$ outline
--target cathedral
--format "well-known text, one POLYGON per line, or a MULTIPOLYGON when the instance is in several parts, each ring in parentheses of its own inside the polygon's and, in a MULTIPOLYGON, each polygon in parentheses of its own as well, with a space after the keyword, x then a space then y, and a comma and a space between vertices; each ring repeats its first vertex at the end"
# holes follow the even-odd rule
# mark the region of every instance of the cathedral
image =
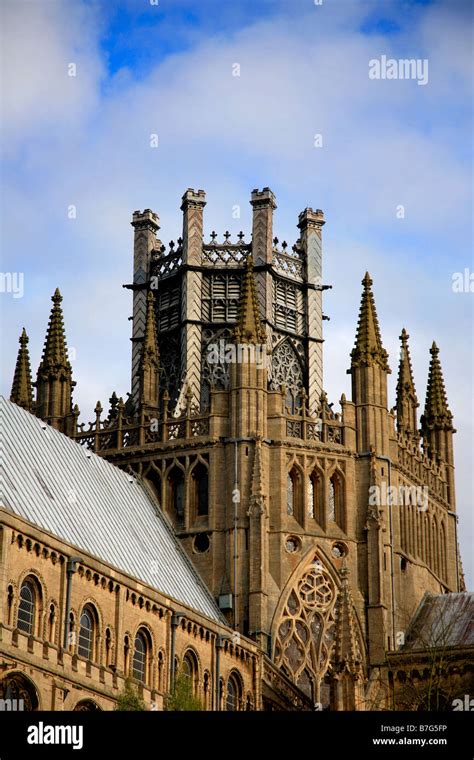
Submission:
POLYGON ((444 692, 437 696, 447 704, 473 688, 473 597, 465 590, 458 545, 453 446, 454 428, 436 342, 428 349, 426 398, 420 418, 407 331, 401 326, 396 399, 388 399, 389 356, 383 346, 371 276, 365 272, 353 350, 347 358, 352 395, 330 403, 323 385, 323 297, 322 251, 324 212, 307 207, 299 214, 295 244, 279 241, 272 230, 276 196, 266 188, 251 192, 252 235, 203 238, 204 191, 188 189, 182 197, 183 229, 176 242, 161 243, 159 216, 149 209, 133 212, 133 279, 127 286, 133 303, 130 390, 110 396, 108 410, 98 401, 92 423, 79 422, 59 289, 55 292, 40 366, 32 383, 27 334, 22 331, 10 400, 1 400, 6 454, 0 545, 0 698, 23 698, 31 709, 113 709, 125 680, 131 678, 148 709, 163 709, 179 673, 189 678, 195 696, 206 710, 314 710, 428 709, 432 674, 426 663, 433 648, 434 621, 446 620, 443 645, 451 650, 442 674, 444 692))

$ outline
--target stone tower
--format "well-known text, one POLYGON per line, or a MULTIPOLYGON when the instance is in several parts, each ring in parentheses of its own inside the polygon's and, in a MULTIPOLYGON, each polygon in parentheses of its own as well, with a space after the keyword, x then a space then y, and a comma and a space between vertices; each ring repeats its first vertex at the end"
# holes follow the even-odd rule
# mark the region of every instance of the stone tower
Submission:
MULTIPOLYGON (((289 678, 316 703, 338 709, 360 709, 374 670, 397 648, 425 589, 436 593, 459 590, 460 577, 457 545, 452 438, 454 432, 436 346, 432 347, 427 396, 420 433, 417 429, 417 401, 406 333, 403 329, 395 412, 388 403, 387 377, 390 372, 369 273, 363 277, 360 311, 350 363, 352 399, 342 396, 337 413, 323 389, 322 273, 322 211, 306 208, 298 217, 299 236, 293 245, 278 241, 273 232, 274 194, 267 188, 251 193, 253 216, 251 241, 241 232, 233 243, 228 232, 220 243, 215 232, 203 241, 204 191, 188 189, 182 199, 183 235, 166 247, 156 238, 159 217, 150 210, 133 213, 134 249, 132 355, 132 391, 126 404, 113 393, 105 419, 98 403, 95 423, 71 433, 77 440, 146 482, 236 633, 253 638, 289 678)), ((63 343, 48 336, 38 382, 38 413, 54 425, 78 413, 70 408, 71 377, 63 343), (55 368, 63 379, 67 393, 57 397, 55 368), (59 411, 51 402, 63 399, 59 411)), ((62 334, 57 295, 48 333, 62 334)))

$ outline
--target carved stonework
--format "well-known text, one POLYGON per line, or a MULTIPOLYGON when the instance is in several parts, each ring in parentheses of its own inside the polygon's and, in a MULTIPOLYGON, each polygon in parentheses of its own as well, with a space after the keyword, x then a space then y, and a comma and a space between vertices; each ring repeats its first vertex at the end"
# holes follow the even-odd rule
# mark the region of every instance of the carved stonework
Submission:
POLYGON ((317 702, 319 698, 321 683, 329 667, 335 634, 335 620, 334 611, 337 595, 336 585, 316 553, 287 596, 277 627, 274 659, 276 664, 298 685, 301 690, 317 702))
POLYGON ((272 357, 270 387, 273 390, 280 390, 282 386, 285 386, 287 393, 287 404, 291 411, 295 411, 301 400, 301 393, 304 387, 304 380, 302 364, 295 349, 289 340, 283 340, 273 351, 272 357))

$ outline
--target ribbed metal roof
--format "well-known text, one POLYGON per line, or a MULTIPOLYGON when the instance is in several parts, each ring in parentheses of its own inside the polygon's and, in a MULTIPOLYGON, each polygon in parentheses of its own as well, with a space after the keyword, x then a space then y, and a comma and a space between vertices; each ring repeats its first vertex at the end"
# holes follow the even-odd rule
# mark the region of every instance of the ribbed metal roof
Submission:
POLYGON ((403 650, 411 650, 424 649, 432 647, 451 647, 474 646, 474 593, 469 592, 441 594, 433 594, 426 592, 408 629, 403 650))
POLYGON ((94 454, 23 409, 0 396, 1 491, 0 505, 60 538, 214 620, 223 622, 223 618, 210 592, 198 574, 160 510, 141 483, 120 469, 94 454))

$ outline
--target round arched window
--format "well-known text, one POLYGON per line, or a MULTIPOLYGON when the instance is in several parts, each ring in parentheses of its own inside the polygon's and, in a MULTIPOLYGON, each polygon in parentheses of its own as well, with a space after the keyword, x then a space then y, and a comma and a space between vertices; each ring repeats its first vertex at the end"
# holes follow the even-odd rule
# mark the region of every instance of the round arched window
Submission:
POLYGON ((227 686, 226 703, 226 711, 236 711, 240 709, 240 684, 237 678, 234 674, 231 674, 228 680, 227 686))
POLYGON ((91 660, 93 656, 93 646, 94 622, 92 614, 90 610, 86 608, 83 611, 80 618, 80 626, 78 642, 78 654, 87 659, 91 660))
POLYGON ((34 633, 34 624, 36 600, 36 596, 35 589, 32 582, 27 580, 22 584, 20 592, 20 601, 18 609, 18 614, 17 625, 18 629, 30 634, 34 633))
POLYGON ((135 637, 134 650, 132 665, 132 671, 133 677, 140 681, 145 682, 146 678, 147 644, 145 636, 140 630, 135 637))

